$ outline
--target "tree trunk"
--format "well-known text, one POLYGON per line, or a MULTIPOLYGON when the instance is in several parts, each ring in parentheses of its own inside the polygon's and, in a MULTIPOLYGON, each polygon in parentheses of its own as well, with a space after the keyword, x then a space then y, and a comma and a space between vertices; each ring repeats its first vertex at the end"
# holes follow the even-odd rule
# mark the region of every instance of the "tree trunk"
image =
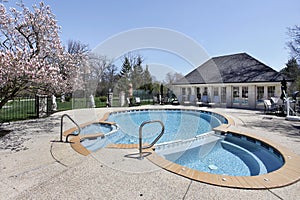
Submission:
POLYGON ((2 109, 2 108, 8 101, 12 99, 16 96, 20 89, 19 88, 15 88, 10 94, 6 94, 3 99, 1 99, 0 105, 0 109, 2 109))
POLYGON ((0 109, 2 109, 2 108, 9 100, 9 98, 5 97, 2 99, 1 100, 0 105, 0 109))

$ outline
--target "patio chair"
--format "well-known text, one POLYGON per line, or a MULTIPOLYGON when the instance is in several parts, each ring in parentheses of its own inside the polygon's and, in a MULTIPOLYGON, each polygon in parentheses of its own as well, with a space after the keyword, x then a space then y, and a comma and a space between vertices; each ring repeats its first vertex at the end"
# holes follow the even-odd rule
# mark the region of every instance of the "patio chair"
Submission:
POLYGON ((129 107, 135 106, 139 106, 141 103, 140 97, 135 97, 134 99, 132 98, 127 98, 127 102, 129 107))
POLYGON ((196 102, 196 105, 199 105, 199 107, 203 107, 201 106, 207 107, 211 107, 212 103, 209 102, 209 97, 207 95, 203 95, 201 99, 201 101, 196 102))
POLYGON ((188 95, 187 98, 187 100, 182 103, 185 105, 190 105, 194 104, 195 100, 195 96, 193 95, 188 95))
POLYGON ((179 100, 176 98, 172 99, 171 100, 171 104, 174 105, 180 105, 179 100))
POLYGON ((126 99, 129 107, 133 106, 132 105, 131 100, 130 102, 130 98, 127 97, 126 99))
POLYGON ((270 113, 268 114, 272 113, 276 113, 277 109, 277 108, 276 104, 272 103, 271 100, 264 100, 264 112, 265 114, 270 113))
POLYGON ((153 96, 153 105, 156 104, 160 103, 159 102, 157 96, 153 96))
POLYGON ((137 106, 141 105, 141 102, 140 97, 135 97, 135 105, 139 105, 137 106))

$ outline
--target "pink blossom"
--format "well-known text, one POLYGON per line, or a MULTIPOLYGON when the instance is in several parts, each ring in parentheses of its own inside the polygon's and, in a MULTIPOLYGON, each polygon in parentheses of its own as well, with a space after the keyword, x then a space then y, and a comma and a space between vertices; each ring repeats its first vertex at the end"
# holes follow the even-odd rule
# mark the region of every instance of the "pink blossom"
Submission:
MULTIPOLYGON (((0 91, 0 95, 11 98, 11 95, 15 95, 19 92, 26 89, 31 89, 35 91, 43 91, 43 93, 60 92, 72 92, 72 86, 76 86, 76 83, 80 83, 78 63, 82 63, 85 58, 80 55, 71 55, 65 52, 60 40, 59 35, 60 28, 49 6, 46 6, 41 2, 39 6, 33 6, 33 11, 25 7, 25 5, 21 5, 21 12, 12 7, 8 13, 3 4, 0 4, 0 91), (18 88, 18 92, 15 94, 9 93, 18 88)), ((2 107, 0 102, 0 108, 2 107)))

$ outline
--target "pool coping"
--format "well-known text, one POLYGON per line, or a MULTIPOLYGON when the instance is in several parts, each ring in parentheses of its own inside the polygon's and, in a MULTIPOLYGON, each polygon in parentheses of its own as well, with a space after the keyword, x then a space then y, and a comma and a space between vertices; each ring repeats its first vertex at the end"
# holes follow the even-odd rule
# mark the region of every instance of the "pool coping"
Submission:
MULTIPOLYGON (((225 133, 232 133, 252 138, 259 141, 266 143, 281 153, 285 162, 283 166, 277 170, 266 174, 255 176, 233 176, 213 174, 192 169, 177 164, 167 160, 160 156, 155 151, 155 147, 146 150, 151 153, 147 158, 150 161, 156 165, 168 171, 187 178, 197 181, 213 185, 225 187, 245 189, 269 189, 282 187, 290 185, 300 180, 300 168, 298 167, 300 164, 300 156, 292 152, 288 149, 267 139, 255 136, 248 133, 231 129, 230 127, 235 125, 234 120, 227 115, 218 112, 208 111, 224 116, 227 120, 229 124, 223 124, 215 128, 214 131, 225 133)), ((74 150, 79 153, 86 156, 92 153, 80 144, 81 137, 75 135, 71 140, 71 145, 74 150)), ((111 123, 106 121, 111 113, 119 112, 123 112, 135 110, 167 110, 163 108, 153 109, 133 108, 129 110, 115 111, 105 113, 99 121, 82 124, 81 127, 94 123, 111 123)), ((122 149, 133 148, 138 148, 138 144, 109 144, 104 148, 118 148, 122 149)), ((77 129, 74 127, 64 132, 64 137, 77 129)), ((182 109, 166 109, 169 110, 200 110, 196 109, 182 109)))

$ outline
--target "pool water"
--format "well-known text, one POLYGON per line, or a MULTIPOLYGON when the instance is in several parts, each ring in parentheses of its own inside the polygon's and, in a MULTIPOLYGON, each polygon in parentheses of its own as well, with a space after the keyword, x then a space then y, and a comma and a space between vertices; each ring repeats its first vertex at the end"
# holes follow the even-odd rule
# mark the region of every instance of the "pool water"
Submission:
MULTIPOLYGON (((157 144, 177 140, 183 140, 188 139, 207 132, 220 125, 221 125, 221 121, 215 117, 211 115, 206 113, 175 110, 170 111, 168 110, 153 110, 149 111, 147 110, 145 111, 127 112, 115 114, 111 115, 107 120, 115 122, 119 125, 122 137, 121 137, 113 143, 122 144, 133 144, 138 143, 139 132, 139 128, 142 123, 146 121, 154 120, 158 120, 162 121, 165 126, 165 132, 161 139, 160 139, 157 144)), ((161 128, 160 123, 154 123, 152 124, 147 124, 143 129, 143 142, 150 143, 155 139, 160 132, 161 128)))
POLYGON ((279 155, 274 154, 272 149, 268 149, 256 143, 230 136, 226 136, 217 140, 213 140, 197 147, 184 149, 178 152, 165 154, 166 150, 160 150, 156 152, 166 159, 186 167, 209 173, 234 176, 254 176, 268 173, 278 169, 284 164, 283 158, 279 155))
MULTIPOLYGON (((100 133, 107 134, 116 130, 117 130, 117 126, 116 126, 109 124, 97 123, 93 123, 91 124, 90 124, 81 128, 80 135, 84 135, 100 133)), ((77 130, 73 132, 74 135, 78 134, 78 130, 77 130)))
POLYGON ((108 124, 95 123, 91 124, 82 128, 80 134, 82 135, 98 133, 102 133, 106 134, 112 131, 114 128, 113 126, 109 124, 108 124))
MULTIPOLYGON (((136 110, 129 112, 122 112, 112 113, 106 121, 114 122, 118 125, 119 129, 113 133, 108 133, 105 138, 89 139, 82 141, 81 144, 91 151, 95 151, 111 143, 118 144, 137 144, 139 136, 139 127, 143 122, 153 120, 161 120, 165 126, 165 131, 163 135, 156 144, 178 140, 183 140, 195 137, 195 136, 203 134, 210 131, 223 123, 227 123, 227 120, 223 117, 217 114, 213 115, 210 113, 196 111, 182 110, 136 110)), ((143 143, 150 143, 157 137, 161 130, 160 123, 146 124, 143 129, 143 143)), ((98 131, 92 129, 98 127, 91 127, 87 129, 94 133, 98 131)))

